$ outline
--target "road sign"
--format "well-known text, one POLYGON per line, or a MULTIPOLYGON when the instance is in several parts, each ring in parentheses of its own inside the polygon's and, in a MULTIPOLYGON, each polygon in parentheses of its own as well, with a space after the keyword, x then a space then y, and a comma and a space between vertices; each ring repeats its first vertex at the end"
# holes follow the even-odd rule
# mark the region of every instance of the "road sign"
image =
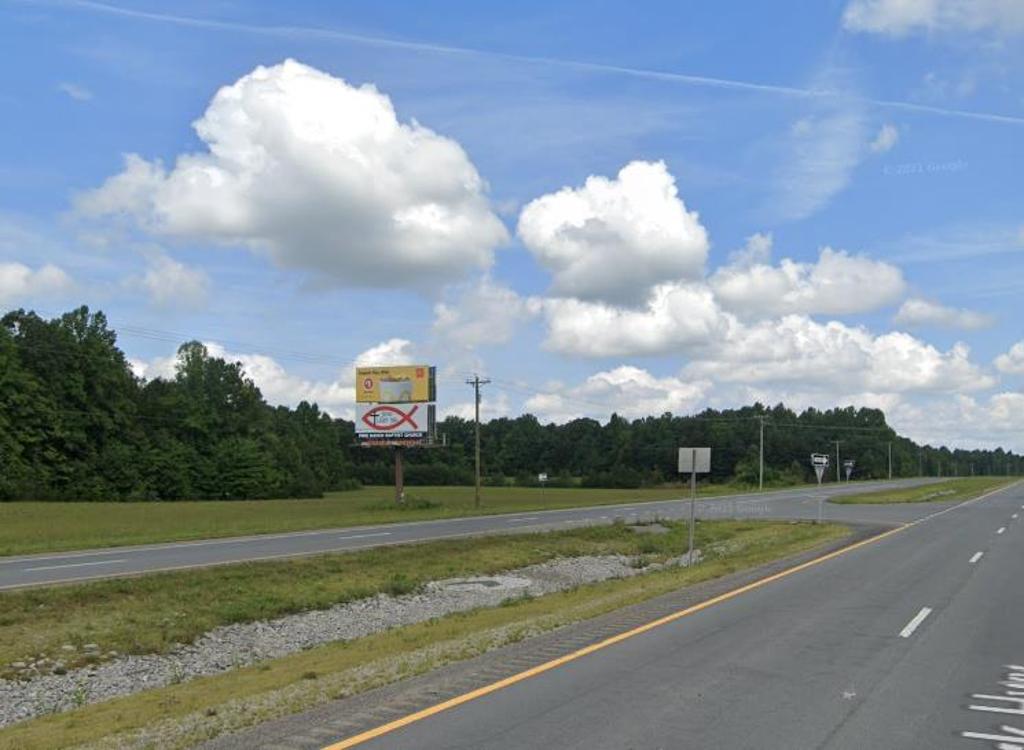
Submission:
POLYGON ((678 454, 678 472, 682 474, 685 473, 710 473, 710 463, 711 447, 680 447, 678 454))
POLYGON ((844 460, 843 465, 846 476, 846 480, 849 481, 850 477, 855 466, 855 460, 844 460))
POLYGON ((539 483, 543 484, 547 482, 548 480, 548 474, 546 473, 539 473, 537 477, 539 483))
POLYGON ((816 474, 817 480, 820 486, 822 481, 824 472, 829 466, 830 457, 826 454, 819 454, 811 454, 811 462, 816 474))

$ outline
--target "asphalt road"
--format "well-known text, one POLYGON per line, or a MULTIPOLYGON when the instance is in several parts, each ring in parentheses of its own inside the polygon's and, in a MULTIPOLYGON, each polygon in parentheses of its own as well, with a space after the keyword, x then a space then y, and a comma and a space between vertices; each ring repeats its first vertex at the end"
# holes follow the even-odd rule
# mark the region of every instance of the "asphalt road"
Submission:
MULTIPOLYGON (((611 522, 614 518, 636 519, 689 517, 689 503, 673 500, 430 521, 228 538, 83 551, 0 558, 0 590, 239 562, 355 550, 377 546, 527 530, 569 528, 580 525, 611 522)), ((820 501, 825 519, 895 524, 909 521, 931 512, 929 503, 894 506, 833 505, 823 501, 828 497, 894 486, 907 486, 936 480, 915 480, 845 485, 830 484, 751 495, 723 497, 697 502, 698 517, 816 518, 820 501)))
POLYGON ((932 506, 929 517, 892 534, 521 681, 358 745, 361 750, 511 750, 515 748, 558 748, 562 750, 675 750, 679 748, 885 750, 917 748, 1024 748, 1024 530, 1024 485, 1018 484, 983 499, 943 509, 932 506))

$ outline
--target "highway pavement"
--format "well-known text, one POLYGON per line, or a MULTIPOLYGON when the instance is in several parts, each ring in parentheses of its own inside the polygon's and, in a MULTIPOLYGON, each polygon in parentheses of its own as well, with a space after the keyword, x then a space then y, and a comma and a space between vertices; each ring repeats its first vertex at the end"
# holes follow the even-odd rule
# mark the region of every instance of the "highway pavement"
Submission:
MULTIPOLYGON (((944 748, 1022 750, 1024 739, 1024 483, 956 506, 912 506, 927 512, 910 525, 720 600, 667 622, 507 684, 407 723, 388 726, 375 738, 329 746, 367 750, 509 750, 529 747, 568 750, 675 750, 679 748, 885 750, 944 748)), ((799 510, 805 499, 789 497, 768 502, 776 510, 799 510)))
MULTIPOLYGON (((615 519, 688 518, 689 504, 679 500, 628 503, 592 507, 393 524, 262 535, 0 558, 0 590, 266 559, 276 559, 330 552, 349 551, 378 546, 528 530, 568 528, 585 524, 610 523, 615 519)), ((937 480, 917 479, 869 483, 835 484, 710 499, 697 502, 697 515, 702 518, 745 517, 772 518, 816 518, 821 504, 824 519, 893 524, 907 522, 932 511, 933 503, 892 506, 835 505, 824 501, 830 496, 912 485, 937 480)))

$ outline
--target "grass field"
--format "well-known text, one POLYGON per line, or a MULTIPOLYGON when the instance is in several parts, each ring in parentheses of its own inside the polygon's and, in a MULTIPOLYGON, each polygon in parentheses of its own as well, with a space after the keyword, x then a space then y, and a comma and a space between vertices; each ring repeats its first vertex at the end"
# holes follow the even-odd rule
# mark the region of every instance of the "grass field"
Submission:
POLYGON ((980 495, 988 491, 1010 483, 1014 479, 1007 477, 973 477, 951 479, 947 481, 916 487, 892 490, 885 490, 845 496, 829 500, 833 503, 846 504, 883 504, 929 502, 941 502, 964 501, 980 495))
MULTIPOLYGON (((689 492, 679 488, 611 489, 555 488, 483 488, 481 509, 474 508, 473 487, 412 487, 407 490, 409 508, 396 508, 391 487, 370 487, 354 491, 333 493, 321 499, 286 500, 117 503, 93 502, 22 502, 0 503, 0 555, 23 554, 255 534, 458 517, 476 514, 492 514, 678 498, 689 492)), ((702 497, 748 491, 733 485, 716 485, 699 490, 702 497)))
MULTIPOLYGON (((670 569, 633 579, 608 581, 549 596, 442 618, 346 643, 328 644, 302 653, 216 676, 179 684, 19 724, 0 731, 0 750, 33 750, 91 743, 94 748, 114 746, 113 735, 146 731, 145 740, 133 745, 171 749, 189 747, 210 736, 297 711, 330 699, 360 692, 510 643, 531 635, 608 612, 673 590, 815 547, 848 533, 842 526, 803 523, 711 522, 699 524, 698 543, 706 547, 715 539, 731 542, 694 569, 670 569)), ((630 545, 668 545, 677 553, 684 527, 676 526, 670 535, 640 537, 621 528, 580 530, 572 532, 459 543, 453 551, 449 542, 421 546, 420 553, 404 561, 410 579, 436 555, 423 555, 427 547, 455 557, 458 562, 438 561, 436 571, 496 569, 495 555, 503 565, 516 565, 571 548, 587 552, 630 549, 630 545)), ((77 587, 79 597, 59 589, 3 595, 0 612, 19 597, 53 596, 52 606, 66 607, 81 629, 93 616, 93 635, 97 638, 112 625, 102 608, 128 608, 138 618, 146 607, 173 606, 149 588, 138 594, 111 589, 105 601, 91 601, 99 584, 77 587)), ((19 626, 0 632, 0 643, 24 638, 30 597, 16 609, 19 626)), ((268 569, 278 568, 283 582, 292 564, 240 565, 255 582, 267 580, 268 569)), ((60 620, 59 611, 47 611, 44 631, 60 620)), ((401 557, 418 548, 387 550, 386 554, 401 557)), ((277 583, 275 598, 287 597, 286 587, 277 583)), ((188 593, 182 590, 180 606, 189 606, 188 593)), ((124 582, 128 589, 148 579, 124 582)), ((351 565, 357 555, 344 556, 351 565)), ((177 580, 153 575, 167 583, 177 580)), ((217 577, 227 571, 207 571, 217 577)), ((198 608, 216 606, 212 600, 198 608)), ((317 595, 315 585, 306 595, 317 595)), ((230 596, 231 585, 221 589, 230 596)))
MULTIPOLYGON (((139 653, 164 652, 175 643, 185 643, 218 625, 266 619, 367 597, 382 592, 394 594, 409 593, 425 582, 443 578, 494 573, 562 557, 609 554, 668 556, 686 551, 686 525, 673 523, 668 534, 640 535, 621 524, 558 532, 438 541, 406 546, 377 548, 357 552, 223 566, 47 588, 37 588, 0 593, 0 674, 8 663, 41 654, 68 661, 61 645, 97 644, 102 652, 139 653)), ((764 527, 759 522, 718 522, 698 524, 696 538, 699 546, 730 540, 764 527)))

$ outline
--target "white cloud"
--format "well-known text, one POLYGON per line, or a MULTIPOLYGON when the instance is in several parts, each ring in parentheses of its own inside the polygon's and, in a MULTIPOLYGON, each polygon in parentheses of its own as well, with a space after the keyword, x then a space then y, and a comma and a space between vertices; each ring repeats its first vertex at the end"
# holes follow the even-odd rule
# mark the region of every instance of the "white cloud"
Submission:
POLYGON ((893 125, 887 123, 883 124, 875 138, 870 145, 871 151, 875 153, 883 153, 889 151, 895 146, 899 139, 899 130, 893 125))
POLYGON ((1006 374, 1024 374, 1024 340, 1016 343, 1005 353, 998 356, 995 360, 994 364, 999 371, 1006 374))
POLYGON ((231 85, 220 88, 194 127, 209 151, 180 155, 172 169, 132 154, 126 157, 124 171, 108 179, 101 187, 77 197, 77 210, 84 216, 126 215, 150 233, 243 245, 270 256, 282 266, 309 270, 342 284, 388 287, 419 286, 491 266, 494 248, 507 239, 507 230, 488 205, 485 184, 459 144, 415 122, 400 123, 389 98, 371 85, 356 86, 290 59, 276 67, 258 67, 231 85))
POLYGON ((88 89, 80 85, 69 82, 62 82, 58 84, 57 89, 72 99, 78 101, 88 101, 93 99, 93 93, 88 89))
MULTIPOLYGON (((203 342, 210 356, 241 363, 245 374, 253 380, 269 404, 293 406, 304 400, 318 405, 333 416, 351 419, 354 413, 355 383, 354 366, 343 367, 333 380, 313 380, 290 373, 280 362, 267 354, 234 352, 216 342, 203 342)), ((415 348, 411 341, 394 337, 358 354, 354 361, 359 366, 411 364, 415 358, 415 348)), ((173 355, 145 360, 130 358, 129 364, 136 376, 150 379, 159 378, 170 379, 175 377, 177 358, 173 355)))
POLYGON ((524 410, 545 421, 564 422, 582 416, 592 416, 603 420, 613 412, 628 418, 635 418, 671 412, 677 414, 690 412, 705 400, 711 385, 708 381, 685 381, 675 377, 660 378, 641 368, 623 365, 610 370, 596 373, 577 386, 559 389, 533 396, 524 403, 524 410))
POLYGON ((774 241, 772 233, 756 233, 748 237, 743 248, 732 252, 729 256, 729 266, 736 268, 747 268, 758 265, 769 264, 774 241))
MULTIPOLYGON (((499 418, 513 416, 513 408, 507 394, 489 385, 487 390, 482 392, 480 408, 480 416, 481 422, 487 422, 499 418)), ((443 419, 449 416, 458 417, 465 420, 473 420, 475 415, 475 403, 473 400, 439 405, 438 419, 443 419)))
POLYGON ((553 293, 585 300, 629 304, 641 304, 653 285, 702 275, 709 246, 707 233, 696 212, 688 211, 678 194, 675 181, 663 162, 634 161, 622 168, 614 179, 591 175, 580 188, 567 187, 534 200, 522 210, 517 233, 541 264, 553 273, 553 293))
POLYGON ((1024 4, 1017 0, 851 0, 843 15, 843 25, 847 30, 901 37, 916 32, 971 32, 990 30, 1003 34, 1024 33, 1024 4))
POLYGON ((458 298, 453 301, 436 303, 434 310, 433 333, 444 342, 466 350, 485 345, 496 345, 508 342, 513 336, 518 325, 536 315, 540 310, 542 304, 539 300, 520 297, 516 292, 485 277, 477 283, 458 289, 458 298))
POLYGON ((876 336, 863 327, 851 327, 839 322, 818 323, 805 316, 789 315, 778 321, 762 321, 752 325, 734 324, 727 335, 708 351, 703 351, 684 368, 683 376, 723 383, 755 384, 790 383, 804 389, 840 393, 864 391, 884 393, 921 392, 951 392, 980 390, 994 386, 995 379, 969 360, 969 348, 961 342, 944 352, 908 334, 892 332, 876 336))
POLYGON ((23 299, 63 294, 71 290, 74 284, 69 275, 56 265, 47 263, 34 270, 28 266, 18 262, 0 262, 0 306, 9 306, 23 299))
MULTIPOLYGON (((920 443, 935 445, 954 445, 960 448, 984 448, 993 449, 1000 446, 1015 451, 1024 451, 1024 442, 1020 428, 1024 415, 1024 394, 1013 392, 1000 392, 983 399, 963 394, 950 398, 897 402, 887 413, 887 420, 902 434, 906 434, 920 443)), ((969 466, 960 466, 960 473, 969 473, 969 466)), ((944 467, 944 473, 949 473, 953 467, 944 467)))
POLYGON ((991 316, 971 310, 950 307, 921 298, 912 298, 905 301, 899 309, 894 319, 896 324, 910 327, 931 326, 968 330, 977 330, 991 326, 995 322, 991 316))
POLYGON ((776 176, 771 213, 785 220, 800 220, 812 215, 826 206, 832 198, 847 187, 857 166, 864 157, 867 138, 866 119, 860 107, 846 102, 841 106, 834 104, 818 114, 801 119, 792 126, 784 142, 782 164, 776 176))
POLYGON ((592 357, 662 354, 703 344, 724 333, 728 322, 717 305, 710 289, 704 284, 665 284, 654 288, 645 310, 622 308, 570 298, 554 298, 545 300, 543 308, 548 327, 545 347, 557 352, 592 357))
POLYGON ((896 302, 904 294, 905 284, 902 273, 896 266, 861 255, 851 255, 843 251, 826 247, 821 250, 818 261, 812 265, 783 258, 779 266, 770 266, 759 262, 751 265, 727 266, 720 269, 711 277, 710 283, 721 305, 745 317, 759 317, 792 313, 840 315, 870 311, 896 302))
POLYGON ((153 255, 150 259, 148 269, 138 282, 148 294, 153 303, 161 307, 180 307, 193 308, 201 306, 206 300, 209 293, 210 281, 206 273, 200 269, 190 267, 161 253, 153 255))

